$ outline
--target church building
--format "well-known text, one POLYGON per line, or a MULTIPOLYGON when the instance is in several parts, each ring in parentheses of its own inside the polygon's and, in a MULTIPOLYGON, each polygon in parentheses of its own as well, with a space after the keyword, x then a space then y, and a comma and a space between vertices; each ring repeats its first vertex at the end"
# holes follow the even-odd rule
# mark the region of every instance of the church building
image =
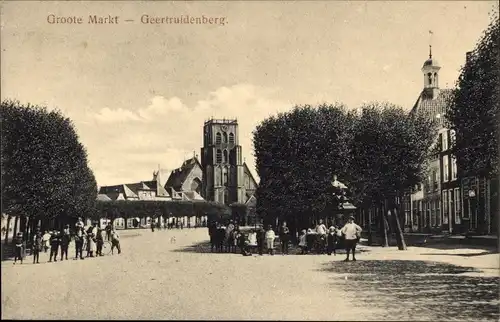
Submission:
POLYGON ((207 200, 224 203, 225 204, 254 202, 252 197, 255 193, 257 184, 250 171, 247 165, 242 159, 242 148, 239 144, 239 137, 237 120, 216 119, 212 119, 204 122, 203 133, 203 147, 201 150, 201 162, 203 173, 202 196, 207 200))
POLYGON ((433 147, 436 156, 431 160, 427 177, 424 182, 414 187, 411 195, 407 196, 405 219, 405 230, 412 231, 459 232, 461 228, 460 182, 457 177, 457 171, 456 160, 450 152, 451 144, 454 138, 454 134, 446 123, 445 115, 448 103, 452 93, 452 89, 440 89, 439 84, 439 72, 441 67, 437 60, 432 57, 432 47, 429 45, 429 57, 424 63, 421 69, 424 80, 424 87, 410 113, 420 114, 437 122, 438 126, 438 136, 433 147))

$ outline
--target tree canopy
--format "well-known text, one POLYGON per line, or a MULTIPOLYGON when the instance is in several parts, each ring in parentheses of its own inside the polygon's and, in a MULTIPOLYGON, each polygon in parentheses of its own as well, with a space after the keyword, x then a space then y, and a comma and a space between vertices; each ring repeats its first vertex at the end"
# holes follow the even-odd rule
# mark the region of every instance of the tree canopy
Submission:
POLYGON ((17 101, 5 100, 1 104, 0 115, 2 140, 1 144, 2 202, 2 212, 11 215, 36 217, 42 219, 54 218, 60 216, 91 216, 95 211, 95 205, 97 194, 97 185, 92 170, 88 167, 86 150, 78 140, 78 136, 70 119, 65 117, 58 111, 49 111, 44 107, 29 105, 23 105, 17 101))
POLYGON ((257 209, 260 218, 285 218, 294 215, 299 221, 306 220, 314 213, 322 211, 329 196, 324 193, 333 178, 333 174, 343 174, 349 157, 345 147, 349 137, 352 115, 341 105, 322 105, 316 108, 307 105, 295 107, 291 112, 278 114, 263 121, 255 130, 253 141, 255 149, 257 173, 261 179, 257 191, 257 209))
POLYGON ((489 25, 474 50, 467 54, 467 61, 461 69, 460 75, 453 93, 446 116, 456 135, 452 148, 457 160, 458 169, 465 175, 471 175, 490 176, 498 174, 498 148, 499 122, 500 86, 499 79, 500 71, 499 52, 500 30, 498 13, 494 12, 489 25))
POLYGON ((371 103, 361 107, 361 112, 355 120, 353 139, 349 148, 351 156, 351 161, 347 169, 350 185, 355 201, 360 204, 379 204, 396 196, 401 196, 405 190, 421 182, 425 176, 427 163, 432 153, 432 146, 437 134, 436 125, 423 116, 406 113, 401 107, 386 103, 371 103))
POLYGON ((254 130, 254 142, 257 172, 261 180, 257 191, 258 213, 265 218, 273 219, 277 217, 296 218, 304 225, 313 216, 322 212, 328 204, 336 204, 329 188, 334 174, 352 190, 354 201, 359 205, 368 205, 395 197, 419 182, 424 177, 426 162, 432 151, 431 146, 436 136, 436 128, 432 122, 421 116, 408 114, 400 107, 389 104, 372 103, 362 106, 359 113, 347 110, 343 105, 297 106, 292 111, 267 118, 254 130))

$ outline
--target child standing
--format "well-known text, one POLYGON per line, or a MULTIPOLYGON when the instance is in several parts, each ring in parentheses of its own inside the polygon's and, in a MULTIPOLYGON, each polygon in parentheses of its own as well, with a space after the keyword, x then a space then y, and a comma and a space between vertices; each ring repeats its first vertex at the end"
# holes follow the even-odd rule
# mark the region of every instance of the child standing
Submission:
POLYGON ((96 245, 97 247, 96 256, 103 256, 102 251, 103 246, 104 242, 104 240, 102 235, 102 231, 99 227, 97 230, 96 239, 96 245))
POLYGON ((42 238, 44 251, 46 253, 50 247, 50 242, 51 234, 49 232, 45 231, 42 238))
POLYGON ((15 239, 15 253, 14 264, 16 264, 18 258, 21 262, 22 265, 23 261, 23 236, 22 232, 18 232, 18 233, 15 239))
POLYGON ((337 236, 337 232, 335 227, 333 226, 332 225, 329 229, 328 238, 327 236, 328 248, 328 255, 331 255, 333 251, 334 256, 336 256, 336 252, 337 236))
POLYGON ((69 225, 66 225, 64 230, 62 231, 61 240, 61 256, 60 260, 62 261, 65 257, 66 260, 68 260, 68 251, 70 240, 70 234, 69 225))
POLYGON ((301 232, 301 234, 299 237, 299 247, 301 250, 301 254, 306 254, 307 250, 306 231, 304 228, 301 232))
POLYGON ((275 233, 273 230, 271 224, 270 226, 269 224, 268 229, 265 234, 266 243, 267 245, 267 249, 269 254, 274 255, 274 241, 276 237, 275 233))
POLYGON ((50 253, 49 262, 52 262, 52 257, 54 260, 54 262, 58 262, 57 261, 58 250, 60 245, 60 240, 59 233, 56 231, 54 231, 51 236, 50 241, 51 248, 50 253))
POLYGON ((39 262, 39 254, 42 249, 43 245, 43 238, 39 228, 37 228, 36 233, 33 239, 33 263, 34 265, 36 260, 37 265, 39 262))

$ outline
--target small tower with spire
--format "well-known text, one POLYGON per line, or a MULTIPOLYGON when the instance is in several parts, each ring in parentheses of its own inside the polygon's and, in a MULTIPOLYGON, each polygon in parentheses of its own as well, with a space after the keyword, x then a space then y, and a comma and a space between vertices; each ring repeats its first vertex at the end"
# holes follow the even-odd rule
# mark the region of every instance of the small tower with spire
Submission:
POLYGON ((429 58, 425 61, 421 70, 423 74, 424 78, 424 90, 429 97, 436 98, 438 94, 439 90, 439 71, 441 68, 439 64, 436 59, 432 57, 432 47, 433 46, 429 45, 429 58))

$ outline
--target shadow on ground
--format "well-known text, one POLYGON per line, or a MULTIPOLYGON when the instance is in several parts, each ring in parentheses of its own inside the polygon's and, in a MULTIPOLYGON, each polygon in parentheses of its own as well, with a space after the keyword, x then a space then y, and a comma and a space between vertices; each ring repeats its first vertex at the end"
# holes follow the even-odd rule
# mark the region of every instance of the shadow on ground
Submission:
MULTIPOLYGON (((172 250, 174 252, 202 253, 212 253, 211 246, 210 242, 202 242, 198 243, 185 247, 172 250)), ((301 250, 294 246, 290 246, 289 251, 289 255, 300 255, 301 250)), ((357 253, 365 253, 370 251, 365 248, 361 248, 356 250, 357 253)), ((281 254, 281 246, 277 245, 275 247, 275 254, 281 254)), ((241 256, 239 248, 237 248, 235 253, 228 253, 224 252, 224 254, 232 254, 241 256)), ((337 249, 336 252, 338 254, 345 254, 345 249, 337 249)), ((256 250, 251 251, 255 254, 256 250)), ((266 253, 266 250, 263 252, 266 253)))
POLYGON ((471 267, 461 267, 442 263, 423 261, 393 260, 362 260, 355 262, 341 262, 327 263, 321 271, 334 274, 334 285, 344 285, 355 292, 354 303, 359 303, 359 310, 368 304, 383 309, 383 316, 372 317, 375 319, 408 320, 430 319, 435 320, 499 320, 499 295, 500 277, 473 276, 463 273, 476 273, 481 271, 471 267))
POLYGON ((453 256, 472 257, 485 255, 496 254, 499 252, 495 251, 482 251, 484 252, 474 253, 420 253, 420 255, 429 255, 448 256, 453 256))

